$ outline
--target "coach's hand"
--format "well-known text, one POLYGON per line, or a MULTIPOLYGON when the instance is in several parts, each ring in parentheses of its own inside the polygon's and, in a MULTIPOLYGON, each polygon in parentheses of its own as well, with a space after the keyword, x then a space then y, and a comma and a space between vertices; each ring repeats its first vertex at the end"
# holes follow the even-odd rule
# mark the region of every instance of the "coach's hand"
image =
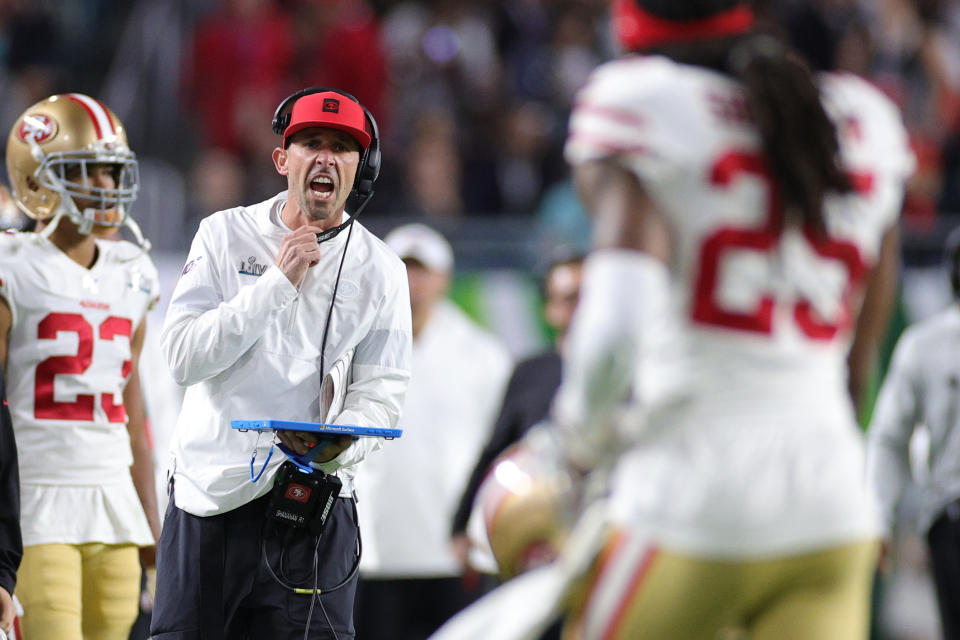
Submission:
POLYGON ((315 446, 324 448, 313 461, 320 463, 330 461, 350 446, 354 438, 348 435, 328 436, 318 437, 315 433, 305 432, 294 432, 286 430, 277 430, 277 437, 287 448, 292 450, 298 455, 305 455, 315 446))
POLYGON ((285 237, 281 244, 275 264, 295 287, 299 287, 308 269, 319 262, 321 255, 316 235, 318 229, 308 225, 304 225, 293 231, 285 237))

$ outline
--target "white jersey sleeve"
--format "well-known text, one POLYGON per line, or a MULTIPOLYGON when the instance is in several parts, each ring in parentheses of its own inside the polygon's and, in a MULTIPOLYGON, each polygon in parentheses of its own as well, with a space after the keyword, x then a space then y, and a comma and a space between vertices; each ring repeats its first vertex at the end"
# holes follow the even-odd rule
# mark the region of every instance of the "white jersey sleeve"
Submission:
POLYGON ((876 88, 863 79, 850 73, 837 74, 823 74, 818 79, 824 107, 836 125, 841 147, 841 162, 854 178, 855 186, 872 191, 872 204, 878 212, 882 226, 887 227, 894 223, 899 215, 902 203, 904 182, 914 171, 916 162, 901 116, 896 106, 876 88))
POLYGON ((18 312, 14 301, 18 299, 19 286, 16 278, 11 277, 12 261, 18 259, 18 255, 22 255, 21 250, 24 236, 14 231, 7 231, 0 234, 0 297, 6 302, 11 314, 13 325, 18 321, 18 312))
MULTIPOLYGON (((97 244, 101 249, 118 268, 127 269, 130 274, 130 286, 147 296, 144 315, 155 308, 160 299, 160 283, 159 274, 156 267, 148 253, 136 245, 127 241, 109 241, 97 244)), ((137 325, 143 318, 136 320, 137 325)))
POLYGON ((677 104, 670 99, 669 83, 675 78, 675 65, 663 58, 630 57, 598 67, 577 98, 571 121, 565 152, 568 162, 574 166, 592 160, 616 156, 639 174, 652 181, 668 180, 681 165, 685 154, 684 148, 692 132, 683 123, 684 114, 677 113, 677 104))

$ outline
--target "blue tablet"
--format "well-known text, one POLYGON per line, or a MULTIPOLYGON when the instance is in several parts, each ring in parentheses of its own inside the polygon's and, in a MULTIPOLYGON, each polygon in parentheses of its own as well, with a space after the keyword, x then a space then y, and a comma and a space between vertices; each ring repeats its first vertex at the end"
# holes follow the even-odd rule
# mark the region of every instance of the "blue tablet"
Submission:
POLYGON ((256 431, 273 430, 289 430, 316 433, 322 435, 347 435, 361 437, 382 437, 388 439, 400 437, 403 429, 370 427, 281 420, 266 419, 262 420, 231 420, 232 428, 243 431, 252 430, 256 431))

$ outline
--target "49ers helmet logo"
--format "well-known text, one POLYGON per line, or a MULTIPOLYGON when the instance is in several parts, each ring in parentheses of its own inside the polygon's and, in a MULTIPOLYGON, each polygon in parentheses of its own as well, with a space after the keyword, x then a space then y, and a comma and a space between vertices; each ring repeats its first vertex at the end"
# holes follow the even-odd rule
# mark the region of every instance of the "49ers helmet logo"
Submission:
POLYGON ((24 116, 18 129, 17 135, 20 140, 26 143, 31 137, 37 144, 42 144, 52 139, 58 132, 59 127, 57 121, 45 114, 39 113, 35 113, 24 116))

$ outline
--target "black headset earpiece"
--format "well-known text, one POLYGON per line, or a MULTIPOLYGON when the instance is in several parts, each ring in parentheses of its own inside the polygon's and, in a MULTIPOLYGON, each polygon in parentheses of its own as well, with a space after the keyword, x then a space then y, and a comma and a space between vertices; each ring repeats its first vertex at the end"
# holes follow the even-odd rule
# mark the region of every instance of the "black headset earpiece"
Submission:
POLYGON ((297 91, 286 98, 280 103, 275 111, 271 124, 273 132, 279 135, 283 134, 290 122, 292 108, 296 101, 305 96, 317 93, 328 92, 333 92, 343 96, 359 105, 363 111, 370 127, 371 139, 370 143, 361 156, 353 189, 361 204, 371 197, 373 193, 373 186, 379 175, 381 163, 381 154, 379 144, 379 128, 371 112, 353 95, 341 90, 330 87, 314 86, 297 91))

